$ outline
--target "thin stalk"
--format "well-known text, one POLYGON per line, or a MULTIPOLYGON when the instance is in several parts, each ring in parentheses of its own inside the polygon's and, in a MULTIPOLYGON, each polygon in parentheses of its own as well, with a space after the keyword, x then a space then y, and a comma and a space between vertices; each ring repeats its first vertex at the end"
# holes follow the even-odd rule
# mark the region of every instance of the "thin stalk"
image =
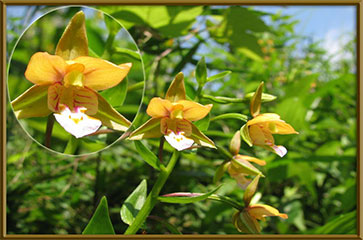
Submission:
POLYGON ((72 135, 71 135, 66 147, 64 151, 65 154, 68 154, 73 155, 76 151, 78 147, 79 143, 79 139, 76 138, 72 135))
POLYGON ((158 156, 160 163, 163 163, 163 150, 165 138, 163 136, 160 138, 159 149, 158 156))
POLYGON ((51 144, 51 140, 52 132, 54 124, 55 118, 53 114, 50 114, 48 117, 46 129, 45 138, 45 146, 49 148, 50 148, 51 144))
POLYGON ((196 95, 194 100, 198 102, 200 99, 201 99, 203 86, 201 85, 199 85, 197 90, 196 95))
POLYGON ((135 91, 136 90, 143 89, 144 87, 144 82, 142 81, 143 82, 139 82, 129 86, 128 85, 127 92, 135 91))
POLYGON ((225 203, 231 206, 240 211, 244 209, 244 208, 241 204, 234 200, 228 197, 218 195, 214 194, 213 194, 206 199, 213 200, 225 203))
POLYGON ((131 234, 136 234, 136 233, 140 228, 147 218, 157 202, 158 197, 161 190, 167 180, 173 169, 176 163, 179 156, 179 151, 175 150, 167 166, 165 168, 162 164, 160 168, 162 170, 161 171, 159 176, 156 182, 148 196, 142 208, 141 208, 132 224, 127 228, 124 234, 128 235, 131 234))

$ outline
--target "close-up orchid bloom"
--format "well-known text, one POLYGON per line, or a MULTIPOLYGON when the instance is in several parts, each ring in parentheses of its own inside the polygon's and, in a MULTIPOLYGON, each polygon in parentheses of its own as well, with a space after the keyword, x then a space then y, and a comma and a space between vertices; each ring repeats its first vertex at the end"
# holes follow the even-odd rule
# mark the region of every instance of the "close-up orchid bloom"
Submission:
POLYGON ((164 136, 168 143, 179 151, 190 148, 195 143, 199 145, 215 148, 214 143, 201 132, 192 122, 204 118, 210 111, 212 107, 212 103, 204 106, 198 103, 192 101, 186 100, 186 96, 184 82, 184 77, 183 73, 179 73, 172 82, 168 90, 164 99, 157 97, 151 99, 146 112, 151 118, 145 123, 133 132, 131 134, 129 138, 131 140, 139 140, 147 138, 158 138, 164 136))
POLYGON ((79 12, 73 17, 71 21, 59 42, 56 51, 57 55, 52 55, 46 52, 38 52, 32 55, 25 71, 25 78, 35 85, 11 102, 18 119, 34 117, 45 117, 54 112, 55 118, 66 131, 78 138, 94 133, 103 124, 114 129, 122 131, 126 131, 131 123, 111 107, 103 97, 96 92, 117 86, 127 75, 132 65, 131 63, 126 63, 117 65, 105 60, 83 55, 88 55, 88 44, 84 24, 84 16, 83 12, 79 12), (73 42, 68 40, 74 36, 78 36, 73 42), (81 47, 77 46, 78 42, 84 43, 81 47))
POLYGON ((274 139, 272 134, 298 134, 291 125, 280 119, 280 115, 273 113, 268 113, 260 114, 262 90, 264 83, 262 82, 257 89, 251 100, 250 105, 250 109, 253 119, 249 120, 241 129, 242 138, 246 141, 247 144, 251 146, 254 145, 263 147, 273 152, 282 157, 287 153, 287 149, 283 146, 279 145, 275 145, 274 139))

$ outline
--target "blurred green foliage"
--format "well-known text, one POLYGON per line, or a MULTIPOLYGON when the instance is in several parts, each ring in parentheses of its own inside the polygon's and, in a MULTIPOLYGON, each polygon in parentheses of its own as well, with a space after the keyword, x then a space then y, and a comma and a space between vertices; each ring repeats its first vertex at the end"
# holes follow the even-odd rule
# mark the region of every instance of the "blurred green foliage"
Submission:
MULTIPOLYGON (((269 14, 244 7, 182 6, 107 6, 98 8, 110 14, 124 25, 135 40, 141 52, 146 72, 146 89, 140 114, 135 123, 136 127, 148 119, 145 110, 150 99, 155 96, 162 96, 177 72, 184 71, 188 98, 195 99, 198 89, 194 71, 201 57, 205 57, 208 77, 227 70, 233 73, 206 83, 202 91, 203 95, 217 96, 240 99, 257 88, 261 81, 265 82, 264 92, 277 96, 276 100, 262 104, 261 113, 274 112, 296 129, 300 135, 275 136, 276 143, 283 145, 288 149, 288 154, 282 159, 259 147, 250 148, 246 143, 242 144, 240 153, 266 160, 266 166, 260 168, 266 178, 261 179, 255 196, 252 200, 273 206, 290 216, 286 221, 273 217, 262 223, 263 233, 303 234, 356 233, 356 215, 357 115, 356 40, 354 35, 344 48, 350 55, 345 58, 335 60, 317 43, 293 30, 297 22, 290 16, 279 13, 269 14)), ((32 141, 24 132, 8 106, 7 128, 7 233, 81 233, 93 214, 102 196, 107 196, 111 219, 116 233, 123 233, 127 226, 120 220, 120 209, 123 203, 143 179, 147 179, 149 190, 155 181, 158 172, 145 163, 132 142, 123 139, 100 153, 74 158, 66 157, 49 152, 32 141)), ((232 223, 233 208, 210 200, 181 205, 159 203, 153 210, 142 231, 148 233, 163 233, 174 232, 208 234, 238 234, 232 223)), ((220 184, 213 184, 213 176, 225 157, 215 150, 202 148, 194 151, 185 151, 168 180, 161 193, 182 192, 210 192, 220 184)), ((62 28, 54 25, 44 23, 24 44, 24 51, 13 55, 11 68, 16 65, 19 72, 17 78, 10 77, 8 83, 11 100, 15 97, 12 89, 26 89, 28 83, 22 76, 31 53, 42 50, 52 52, 62 28)), ((219 146, 227 149, 234 132, 244 124, 242 118, 217 119, 206 123, 200 123, 200 128, 219 146)), ((218 103, 207 97, 200 97, 201 104, 214 103, 209 120, 226 113, 237 113, 249 115, 249 102, 218 103)), ((90 47, 96 55, 102 55, 108 45, 104 36, 112 36, 113 25, 106 21, 110 34, 95 24, 87 25, 90 47)), ((223 184, 217 193, 243 202, 243 192, 229 175, 225 174, 221 180, 223 184)), ((123 114, 134 117, 137 112, 141 90, 134 92, 129 88, 125 102, 117 108, 123 114)), ((8 50, 13 46, 22 28, 19 19, 9 19, 8 50)), ((120 40, 112 49, 111 60, 115 62, 123 62, 126 51, 120 48, 131 48, 120 40)), ((158 149, 158 138, 142 142, 156 155, 158 149)), ((67 19, 80 9, 70 8, 57 17, 67 19)), ((50 7, 28 7, 29 13, 46 12, 50 7)), ((135 75, 129 76, 128 80, 139 81, 141 67, 134 69, 135 75)), ((171 147, 166 144, 165 160, 170 156, 171 147)), ((129 54, 127 58, 135 60, 135 55, 129 54)), ((91 148, 94 142, 83 142, 91 148)))

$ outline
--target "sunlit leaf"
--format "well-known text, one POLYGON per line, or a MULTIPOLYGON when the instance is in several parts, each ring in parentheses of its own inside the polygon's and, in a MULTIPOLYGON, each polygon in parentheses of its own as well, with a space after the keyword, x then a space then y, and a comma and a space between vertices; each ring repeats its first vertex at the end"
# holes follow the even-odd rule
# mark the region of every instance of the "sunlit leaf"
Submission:
POLYGON ((138 153, 140 154, 144 161, 157 170, 160 170, 160 161, 156 155, 150 150, 140 141, 134 141, 135 146, 138 153))
POLYGON ((127 198, 124 202, 121 208, 120 213, 122 221, 127 224, 130 225, 132 224, 137 214, 144 204, 146 199, 147 191, 147 183, 145 179, 137 186, 137 187, 127 198))

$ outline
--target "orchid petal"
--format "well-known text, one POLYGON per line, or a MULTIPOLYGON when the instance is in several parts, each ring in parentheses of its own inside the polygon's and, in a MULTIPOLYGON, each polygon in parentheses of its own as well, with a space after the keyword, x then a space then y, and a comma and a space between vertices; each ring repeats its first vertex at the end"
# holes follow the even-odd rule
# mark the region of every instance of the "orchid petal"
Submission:
POLYGON ((260 175, 264 177, 264 175, 255 167, 249 162, 247 160, 239 158, 233 157, 231 161, 231 167, 233 171, 249 175, 257 175, 262 174, 260 175))
POLYGON ((104 90, 115 86, 119 83, 125 78, 129 71, 132 65, 131 63, 127 63, 119 65, 116 65, 108 61, 102 59, 85 56, 81 56, 72 60, 76 63, 84 64, 85 68, 83 73, 85 77, 83 82, 85 86, 90 88, 94 90, 104 90))
POLYGON ((254 117, 258 115, 259 115, 261 107, 262 90, 263 88, 264 82, 261 82, 256 91, 251 99, 250 106, 250 111, 252 116, 254 117))
POLYGON ((12 102, 13 109, 15 114, 18 119, 33 117, 43 117, 48 116, 51 112, 47 106, 47 86, 40 86, 34 85, 21 95, 12 102))
POLYGON ((274 153, 275 153, 281 157, 283 157, 285 154, 286 156, 287 150, 284 146, 281 145, 278 145, 278 146, 275 145, 271 147, 274 153))
POLYGON ((179 151, 181 151, 189 148, 193 145, 194 141, 193 139, 186 137, 185 138, 184 132, 177 132, 176 135, 173 131, 169 131, 169 134, 168 134, 164 136, 167 142, 173 147, 179 151))
POLYGON ((82 137, 93 133, 97 131, 102 124, 100 120, 96 119, 85 114, 86 108, 77 108, 75 112, 70 111, 70 109, 62 104, 63 109, 59 112, 61 113, 56 113, 54 114, 55 118, 58 122, 65 130, 73 135, 77 138, 81 138, 82 137))
POLYGON ((172 104, 169 100, 165 100, 157 97, 153 98, 152 98, 148 105, 147 109, 146 111, 148 115, 154 118, 168 117, 172 108, 172 104))
POLYGON ((37 85, 49 85, 53 83, 62 81, 65 74, 67 65, 65 61, 61 57, 49 54, 45 52, 39 52, 32 55, 32 56, 28 64, 27 68, 25 72, 25 77, 31 82, 37 85))
POLYGON ((176 133, 180 132, 184 132, 186 136, 190 136, 192 133, 192 127, 191 123, 185 120, 181 119, 171 119, 166 117, 161 119, 160 128, 161 133, 162 133, 165 135, 167 135, 169 131, 170 130, 176 133))
POLYGON ((151 118, 146 122, 130 134, 129 139, 130 140, 139 140, 149 138, 158 138, 162 136, 163 135, 160 130, 160 118, 151 118))
POLYGON ((281 120, 279 121, 274 121, 269 123, 269 126, 268 126, 272 134, 298 134, 293 127, 289 124, 281 120))
POLYGON ((282 120, 281 120, 279 115, 278 114, 270 113, 265 113, 263 114, 257 115, 257 116, 247 122, 247 125, 250 126, 256 124, 269 122, 274 121, 284 121, 282 120))
POLYGON ((73 16, 62 35, 57 45, 56 50, 56 55, 60 56, 64 59, 68 60, 73 59, 79 56, 88 56, 88 41, 86 32, 85 21, 85 15, 81 10, 73 16))
POLYGON ((184 82, 184 76, 182 72, 178 73, 170 85, 164 98, 172 102, 176 102, 180 100, 185 100, 186 98, 186 94, 184 82))
POLYGON ((235 159, 243 159, 249 161, 249 162, 253 162, 261 166, 267 165, 265 164, 267 163, 263 160, 261 160, 257 158, 245 155, 238 155, 240 154, 234 156, 235 159))
POLYGON ((193 124, 191 124, 192 128, 192 135, 189 137, 191 138, 199 145, 206 147, 212 148, 216 148, 216 147, 213 141, 206 136, 193 124))
POLYGON ((55 83, 48 88, 48 106, 51 111, 55 112, 59 112, 62 104, 68 106, 72 112, 76 108, 83 107, 87 109, 86 115, 93 115, 97 113, 98 109, 98 98, 95 92, 90 89, 70 86, 71 87, 65 87, 59 83, 55 83))
POLYGON ((265 145, 273 145, 274 143, 274 139, 271 133, 265 129, 261 126, 257 125, 251 125, 253 126, 249 126, 249 134, 253 144, 256 145, 262 146, 265 145))
POLYGON ((237 131, 234 135, 230 143, 229 149, 232 154, 233 155, 237 155, 240 149, 241 144, 241 140, 240 131, 237 131))
POLYGON ((265 216, 278 216, 282 218, 287 219, 288 218, 287 214, 280 213, 277 209, 267 205, 261 204, 253 204, 255 205, 250 205, 247 209, 248 213, 253 217, 260 220, 263 220, 265 216))
POLYGON ((186 100, 181 100, 176 103, 183 105, 184 109, 183 110, 183 115, 184 119, 186 119, 190 121, 196 121, 201 119, 205 117, 210 111, 213 105, 211 104, 206 105, 204 106, 198 103, 186 100))

